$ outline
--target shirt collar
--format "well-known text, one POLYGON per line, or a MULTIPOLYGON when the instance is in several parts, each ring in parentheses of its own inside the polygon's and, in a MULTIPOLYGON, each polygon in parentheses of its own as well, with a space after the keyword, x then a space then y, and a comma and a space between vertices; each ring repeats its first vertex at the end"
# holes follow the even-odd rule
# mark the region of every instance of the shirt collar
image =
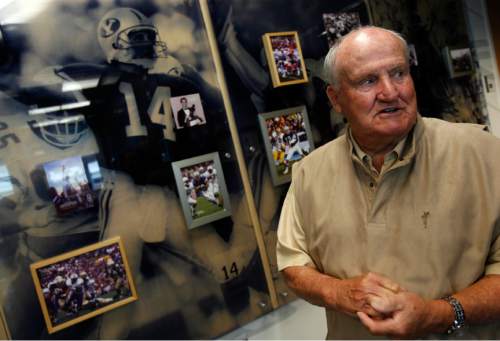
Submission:
MULTIPOLYGON (((416 146, 416 142, 421 136, 423 132, 423 122, 421 116, 417 114, 416 122, 414 126, 410 132, 400 141, 398 143, 391 152, 386 155, 386 159, 389 157, 393 156, 401 161, 405 159, 411 159, 415 154, 416 146)), ((347 125, 347 138, 351 153, 353 157, 357 157, 361 161, 365 162, 369 159, 371 163, 371 158, 368 154, 364 152, 353 137, 352 132, 350 125, 347 125)))

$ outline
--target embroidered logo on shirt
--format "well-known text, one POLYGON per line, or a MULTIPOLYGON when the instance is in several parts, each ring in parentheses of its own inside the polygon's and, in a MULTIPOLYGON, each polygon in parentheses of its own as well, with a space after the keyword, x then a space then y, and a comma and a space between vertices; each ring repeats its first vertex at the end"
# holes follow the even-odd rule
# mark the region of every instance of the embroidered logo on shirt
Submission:
POLYGON ((428 217, 430 216, 430 212, 428 211, 424 211, 421 217, 422 219, 423 224, 425 229, 427 229, 428 225, 428 217))

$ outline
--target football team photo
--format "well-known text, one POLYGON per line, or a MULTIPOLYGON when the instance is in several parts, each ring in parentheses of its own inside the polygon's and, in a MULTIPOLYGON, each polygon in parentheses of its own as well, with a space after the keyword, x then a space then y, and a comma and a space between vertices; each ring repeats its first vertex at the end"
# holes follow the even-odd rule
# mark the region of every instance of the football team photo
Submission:
POLYGON ((117 237, 38 262, 31 264, 31 271, 40 303, 49 333, 55 332, 100 314, 136 300, 137 296, 126 258, 121 240, 117 237))
POLYGON ((222 171, 221 164, 217 153, 212 153, 172 163, 182 207, 188 228, 193 228, 230 215, 229 201, 228 194, 222 171))
POLYGON ((297 31, 288 32, 266 33, 263 37, 263 41, 266 53, 268 63, 274 87, 307 82, 308 79, 297 31))
POLYGON ((306 109, 303 105, 302 107, 291 108, 272 112, 259 115, 260 126, 266 148, 266 152, 273 182, 276 185, 291 181, 291 171, 293 163, 301 160, 311 152, 314 148, 306 109))

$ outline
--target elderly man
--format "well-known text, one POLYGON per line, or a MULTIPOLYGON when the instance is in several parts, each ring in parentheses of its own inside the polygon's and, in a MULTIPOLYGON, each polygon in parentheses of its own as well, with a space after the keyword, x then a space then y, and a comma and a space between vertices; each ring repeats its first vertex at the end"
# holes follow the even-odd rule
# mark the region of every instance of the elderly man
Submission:
POLYGON ((300 296, 312 303, 326 307, 328 338, 370 338, 374 335, 392 337, 451 337, 485 338, 494 339, 500 337, 500 164, 500 140, 475 125, 451 123, 419 117, 413 82, 409 72, 408 48, 405 41, 397 33, 377 27, 363 27, 348 34, 329 51, 325 64, 331 78, 327 93, 334 108, 345 116, 349 123, 346 134, 316 150, 293 169, 293 179, 283 207, 278 232, 278 264, 289 286, 300 296))

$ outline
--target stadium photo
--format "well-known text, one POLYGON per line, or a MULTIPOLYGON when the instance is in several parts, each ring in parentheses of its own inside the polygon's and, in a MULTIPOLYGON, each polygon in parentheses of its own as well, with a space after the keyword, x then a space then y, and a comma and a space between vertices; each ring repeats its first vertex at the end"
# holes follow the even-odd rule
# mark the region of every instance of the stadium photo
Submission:
POLYGON ((292 165, 301 160, 313 150, 313 145, 305 107, 297 107, 260 115, 261 130, 265 141, 271 172, 275 181, 281 183, 289 181, 291 174, 292 165))
POLYGON ((279 86, 307 82, 307 74, 297 32, 281 32, 277 33, 268 33, 263 36, 264 46, 266 51, 267 61, 268 61, 274 86, 279 86))
POLYGON ((217 152, 192 158, 172 163, 182 206, 189 229, 218 219, 229 215, 229 200, 220 162, 217 152))
POLYGON ((31 271, 39 299, 42 308, 49 333, 57 331, 137 299, 137 297, 121 242, 119 238, 115 238, 91 245, 71 252, 35 263, 31 265, 31 271))

